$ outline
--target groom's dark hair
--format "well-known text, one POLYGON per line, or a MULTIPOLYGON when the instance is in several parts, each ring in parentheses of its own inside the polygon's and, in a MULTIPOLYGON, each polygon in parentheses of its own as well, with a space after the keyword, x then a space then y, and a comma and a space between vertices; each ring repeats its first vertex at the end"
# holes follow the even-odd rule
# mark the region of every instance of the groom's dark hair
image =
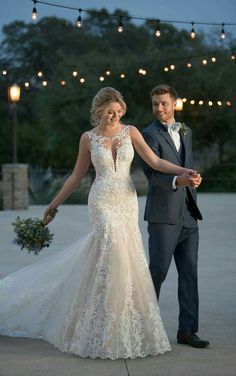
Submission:
POLYGON ((178 96, 178 95, 175 89, 172 87, 168 85, 164 84, 156 86, 152 89, 150 95, 152 99, 153 94, 154 95, 158 95, 165 94, 169 93, 171 97, 175 100, 177 100, 178 96))

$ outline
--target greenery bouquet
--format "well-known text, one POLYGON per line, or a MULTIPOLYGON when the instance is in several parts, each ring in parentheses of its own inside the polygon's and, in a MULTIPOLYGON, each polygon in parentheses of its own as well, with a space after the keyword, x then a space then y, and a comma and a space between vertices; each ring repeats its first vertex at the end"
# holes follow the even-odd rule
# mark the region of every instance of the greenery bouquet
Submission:
MULTIPOLYGON (((12 224, 14 227, 14 232, 16 233, 16 237, 13 242, 20 246, 21 249, 27 249, 28 253, 32 252, 36 255, 44 248, 49 246, 53 238, 53 234, 50 233, 49 229, 46 224, 42 219, 34 218, 21 219, 18 215, 16 219, 12 224)), ((51 217, 55 217, 57 210, 52 210, 51 217)))

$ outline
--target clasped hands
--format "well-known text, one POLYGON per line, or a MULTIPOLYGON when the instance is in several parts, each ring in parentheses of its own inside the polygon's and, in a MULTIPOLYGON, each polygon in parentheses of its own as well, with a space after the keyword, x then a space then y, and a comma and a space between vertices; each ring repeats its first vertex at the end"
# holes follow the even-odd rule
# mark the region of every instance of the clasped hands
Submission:
POLYGON ((176 181, 176 187, 190 187, 195 189, 200 185, 202 181, 202 177, 201 176, 197 171, 189 169, 185 169, 187 170, 181 175, 177 176, 176 181))

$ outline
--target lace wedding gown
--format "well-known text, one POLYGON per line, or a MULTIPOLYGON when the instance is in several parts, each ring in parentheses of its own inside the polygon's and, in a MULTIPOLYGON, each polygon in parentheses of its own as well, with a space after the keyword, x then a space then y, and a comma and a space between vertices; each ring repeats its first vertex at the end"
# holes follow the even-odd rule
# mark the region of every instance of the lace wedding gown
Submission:
POLYGON ((82 357, 101 358, 131 358, 162 354, 171 349, 160 315, 155 293, 145 256, 138 224, 138 209, 136 192, 130 177, 130 167, 134 154, 128 126, 124 126, 121 133, 111 139, 96 135, 94 129, 86 133, 91 143, 91 158, 96 171, 96 178, 90 191, 88 204, 91 221, 94 229, 91 233, 62 251, 48 257, 7 276, 0 281, 0 334, 10 336, 40 338, 49 342, 64 352, 75 354, 82 357))

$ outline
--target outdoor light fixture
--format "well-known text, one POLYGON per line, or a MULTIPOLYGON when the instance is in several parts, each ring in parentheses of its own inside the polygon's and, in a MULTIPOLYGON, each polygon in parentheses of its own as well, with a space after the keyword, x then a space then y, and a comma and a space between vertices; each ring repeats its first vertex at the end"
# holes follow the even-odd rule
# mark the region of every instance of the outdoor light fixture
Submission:
POLYGON ((225 35, 224 26, 226 24, 222 23, 221 35, 221 39, 225 39, 225 35))
POLYGON ((13 153, 13 163, 16 164, 18 160, 17 155, 17 125, 18 121, 17 116, 17 103, 19 102, 20 98, 21 88, 17 84, 13 84, 15 85, 10 86, 8 90, 8 97, 10 104, 12 112, 13 118, 13 131, 12 135, 13 153))
POLYGON ((37 0, 34 0, 34 5, 32 13, 32 19, 35 20, 37 19, 37 10, 35 4, 36 6, 37 0))
POLYGON ((123 23, 122 16, 120 16, 120 19, 118 28, 118 32, 121 33, 123 32, 123 23))
POLYGON ((157 20, 157 25, 156 32, 155 33, 156 37, 160 37, 161 36, 160 25, 160 20, 157 20))
POLYGON ((11 86, 10 85, 8 93, 9 99, 9 100, 11 103, 15 103, 19 102, 20 98, 21 88, 16 84, 15 84, 11 86))
POLYGON ((194 27, 194 22, 190 23, 192 24, 192 27, 190 35, 192 39, 195 39, 196 35, 194 27))
POLYGON ((82 23, 81 12, 83 10, 79 9, 79 15, 77 19, 77 27, 80 28, 82 27, 82 23))
POLYGON ((176 105, 175 106, 175 110, 178 111, 182 111, 183 109, 183 102, 182 98, 177 98, 176 105))

